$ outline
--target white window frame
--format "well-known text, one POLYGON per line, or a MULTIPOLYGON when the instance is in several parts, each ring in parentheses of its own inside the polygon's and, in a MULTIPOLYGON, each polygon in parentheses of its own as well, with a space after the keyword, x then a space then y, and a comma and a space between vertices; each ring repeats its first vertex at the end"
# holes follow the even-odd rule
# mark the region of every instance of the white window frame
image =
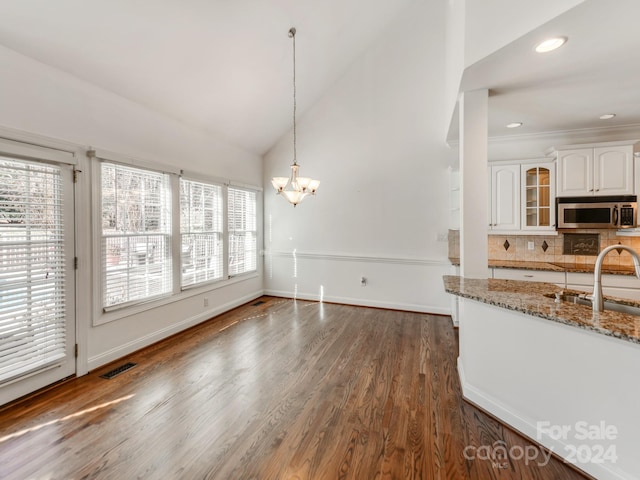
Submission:
MULTIPOLYGON (((98 175, 100 176, 100 248, 97 252, 100 258, 102 279, 101 284, 101 303, 103 310, 107 312, 155 300, 172 294, 175 287, 175 281, 173 273, 174 264, 173 257, 173 225, 175 213, 173 206, 173 191, 171 178, 168 174, 143 167, 127 165, 105 160, 100 162, 98 175), (159 197, 168 196, 168 201, 165 205, 168 209, 167 230, 158 232, 144 230, 139 232, 127 233, 104 234, 102 223, 102 201, 103 197, 102 184, 102 175, 105 164, 118 168, 142 172, 161 177, 163 185, 159 197), (130 247, 132 238, 148 241, 150 237, 161 237, 160 245, 164 243, 169 250, 168 277, 169 284, 168 289, 157 294, 151 294, 141 298, 136 298, 113 304, 105 305, 105 293, 107 282, 107 271, 105 267, 109 262, 108 253, 103 260, 103 242, 107 242, 109 238, 124 240, 130 247)), ((143 246, 141 265, 138 265, 138 248, 134 249, 135 257, 126 259, 127 266, 122 272, 128 279, 130 271, 141 269, 147 273, 147 277, 151 276, 148 270, 150 265, 157 265, 153 263, 149 264, 145 257, 150 257, 148 244, 143 246)), ((166 260, 158 264, 167 268, 166 260)), ((156 255, 165 255, 161 251, 156 255)), ((168 280, 166 275, 162 281, 168 280)))
POLYGON ((74 257, 77 246, 76 235, 77 218, 74 212, 75 196, 71 177, 77 163, 74 149, 68 144, 50 142, 44 137, 25 134, 0 126, 0 155, 30 162, 54 165, 62 170, 63 184, 65 227, 65 289, 68 293, 65 308, 68 317, 66 340, 66 360, 3 383, 2 391, 0 395, 0 405, 41 388, 58 380, 79 371, 73 351, 78 340, 77 327, 77 306, 83 292, 86 292, 83 285, 77 283, 77 271, 74 271, 74 257))
POLYGON ((185 299, 259 277, 262 273, 263 267, 261 260, 263 239, 262 188, 252 185, 237 183, 218 177, 208 176, 195 172, 186 172, 175 167, 160 163, 137 159, 104 150, 90 149, 86 154, 91 175, 92 246, 93 250, 92 261, 93 301, 93 327, 112 322, 185 299), (102 302, 101 227, 101 192, 100 165, 101 161, 123 164, 170 174, 172 198, 172 211, 179 213, 172 215, 172 239, 179 239, 172 241, 173 275, 173 290, 171 294, 159 298, 123 306, 109 311, 103 311, 102 302), (207 282, 182 290, 181 285, 180 258, 180 227, 179 210, 180 206, 179 187, 180 176, 197 182, 223 185, 223 241, 224 245, 223 256, 223 279, 219 281, 207 282), (227 190, 229 186, 256 192, 256 270, 232 276, 228 275, 228 256, 227 203, 228 195, 227 190))
MULTIPOLYGON (((183 253, 181 248, 179 261, 180 267, 180 282, 181 290, 187 290, 221 282, 228 278, 228 270, 226 260, 228 256, 228 252, 226 234, 226 223, 227 215, 225 214, 227 206, 227 187, 224 183, 215 181, 205 180, 196 176, 182 174, 179 181, 191 182, 220 188, 221 214, 221 229, 220 234, 222 245, 222 256, 221 263, 222 271, 220 277, 193 283, 187 285, 183 285, 182 280, 183 266, 182 262, 183 258, 183 253)), ((179 200, 178 222, 180 226, 179 242, 182 247, 182 237, 185 233, 182 232, 180 214, 181 216, 182 207, 179 200)), ((180 195, 180 185, 177 191, 179 197, 180 195)))
POLYGON ((173 239, 180 229, 176 222, 176 202, 179 201, 173 193, 178 184, 179 169, 159 163, 136 159, 104 150, 91 149, 86 153, 90 161, 92 184, 92 208, 93 216, 92 223, 93 267, 93 326, 97 326, 156 307, 160 305, 174 301, 173 296, 179 292, 179 278, 176 279, 175 255, 179 255, 179 249, 173 239), (110 306, 105 308, 103 304, 104 278, 102 263, 102 193, 101 188, 102 184, 101 173, 103 162, 118 164, 129 167, 142 169, 160 173, 169 174, 169 178, 171 197, 171 232, 169 236, 172 259, 172 288, 170 292, 161 295, 110 306))
POLYGON ((229 188, 240 191, 244 191, 252 193, 255 195, 255 230, 243 230, 246 232, 255 232, 256 249, 255 252, 255 260, 256 268, 253 270, 246 270, 242 272, 231 274, 231 272, 228 273, 228 278, 233 278, 256 273, 259 269, 260 246, 259 225, 259 207, 260 205, 259 192, 251 188, 243 186, 238 186, 230 184, 225 192, 227 201, 225 214, 226 234, 227 251, 226 260, 227 269, 229 270, 230 258, 230 240, 231 232, 228 220, 229 219, 228 208, 229 188))

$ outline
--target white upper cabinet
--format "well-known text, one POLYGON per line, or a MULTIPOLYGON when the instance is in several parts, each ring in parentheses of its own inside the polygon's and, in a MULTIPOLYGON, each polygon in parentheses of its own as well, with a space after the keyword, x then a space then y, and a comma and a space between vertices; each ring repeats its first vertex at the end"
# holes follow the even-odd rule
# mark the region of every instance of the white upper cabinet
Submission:
POLYGON ((558 196, 582 196, 593 195, 593 149, 579 149, 577 150, 567 150, 558 152, 557 160, 558 176, 558 196))
POLYGON ((516 230, 520 229, 520 165, 500 165, 490 167, 490 186, 489 225, 489 229, 493 231, 503 231, 516 230))
POLYGON ((594 195, 621 195, 634 193, 633 163, 633 146, 629 145, 627 146, 615 146, 594 148, 594 195))
POLYGON ((633 145, 623 145, 597 146, 572 149, 557 150, 558 184, 557 196, 561 197, 584 196, 631 195, 634 191, 634 176, 633 145))

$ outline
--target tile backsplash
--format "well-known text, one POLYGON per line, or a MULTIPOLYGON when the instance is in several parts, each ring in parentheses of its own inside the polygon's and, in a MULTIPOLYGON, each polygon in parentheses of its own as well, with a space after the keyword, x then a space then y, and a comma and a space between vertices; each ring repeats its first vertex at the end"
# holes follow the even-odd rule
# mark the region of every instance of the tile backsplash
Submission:
MULTIPOLYGON (((488 260, 532 261, 556 263, 581 264, 594 264, 597 257, 596 255, 578 255, 564 254, 563 249, 565 242, 565 232, 556 235, 488 235, 488 260), (529 242, 533 242, 533 249, 529 250, 529 242)), ((640 253, 640 237, 617 236, 617 231, 610 229, 590 229, 567 232, 567 236, 575 233, 584 234, 598 234, 599 248, 601 250, 610 245, 620 244, 627 245, 640 253)), ((633 265, 632 257, 623 250, 622 253, 612 252, 605 259, 604 265, 633 265)), ((448 235, 449 243, 449 258, 460 258, 459 230, 450 230, 448 235)))

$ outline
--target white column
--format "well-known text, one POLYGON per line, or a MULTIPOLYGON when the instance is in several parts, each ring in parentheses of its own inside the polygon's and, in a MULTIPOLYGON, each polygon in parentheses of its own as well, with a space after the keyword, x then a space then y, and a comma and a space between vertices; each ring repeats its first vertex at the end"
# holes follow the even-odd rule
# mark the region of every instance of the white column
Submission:
POLYGON ((461 201, 460 236, 460 248, 461 276, 468 278, 487 278, 488 258, 488 238, 487 234, 488 216, 488 90, 483 89, 462 93, 459 102, 460 134, 460 179, 461 201))

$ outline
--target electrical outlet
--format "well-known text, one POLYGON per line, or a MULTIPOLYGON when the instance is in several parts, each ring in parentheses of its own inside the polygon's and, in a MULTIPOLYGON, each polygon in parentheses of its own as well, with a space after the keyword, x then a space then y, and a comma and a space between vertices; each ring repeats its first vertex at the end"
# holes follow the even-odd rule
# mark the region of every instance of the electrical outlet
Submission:
POLYGON ((205 297, 203 302, 203 306, 205 307, 209 307, 209 299, 206 297, 205 297))
POLYGON ((533 241, 529 241, 528 244, 528 250, 534 250, 534 243, 533 241))

